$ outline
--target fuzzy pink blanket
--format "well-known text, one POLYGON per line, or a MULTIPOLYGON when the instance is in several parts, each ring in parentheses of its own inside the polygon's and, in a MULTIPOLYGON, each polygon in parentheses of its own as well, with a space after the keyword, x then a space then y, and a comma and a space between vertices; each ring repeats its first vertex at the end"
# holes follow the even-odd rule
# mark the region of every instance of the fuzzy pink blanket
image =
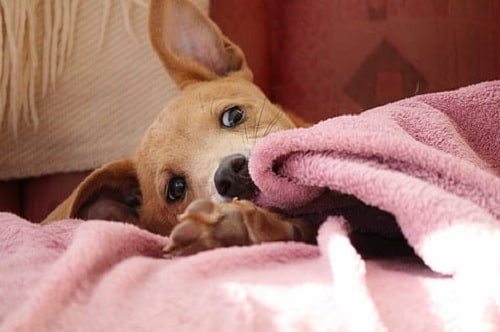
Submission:
MULTIPOLYGON (((161 248, 169 240, 125 224, 97 221, 70 220, 41 227, 8 213, 0 213, 0 331, 372 331, 376 330, 407 331, 499 331, 500 324, 500 82, 487 82, 455 91, 420 96, 378 108, 359 115, 334 118, 310 128, 279 132, 258 143, 251 160, 251 173, 262 192, 259 203, 299 211, 306 216, 317 214, 319 205, 325 218, 318 235, 318 246, 295 243, 272 243, 248 247, 224 248, 172 260, 161 259, 161 248), (327 214, 331 196, 324 194, 326 188, 354 195, 366 203, 391 213, 408 242, 425 264, 414 258, 362 259, 349 239, 346 229, 348 218, 327 214)), ((377 228, 380 216, 367 214, 362 217, 363 227, 386 237, 384 227, 377 228)))

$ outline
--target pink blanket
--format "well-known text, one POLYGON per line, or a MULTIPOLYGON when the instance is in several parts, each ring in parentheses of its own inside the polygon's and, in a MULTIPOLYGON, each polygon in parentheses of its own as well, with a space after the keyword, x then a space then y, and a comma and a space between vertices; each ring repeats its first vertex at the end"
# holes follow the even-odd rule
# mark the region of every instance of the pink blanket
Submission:
MULTIPOLYGON (((327 188, 354 195, 366 203, 392 213, 407 240, 421 258, 435 271, 449 274, 473 268, 500 266, 500 236, 498 232, 500 211, 500 80, 476 85, 450 92, 419 96, 368 111, 359 116, 347 116, 331 119, 318 124, 312 128, 281 132, 267 138, 257 146, 250 161, 250 174, 263 193, 260 203, 288 209, 304 206, 317 199, 327 188), (486 261, 477 258, 491 256, 493 252, 499 254, 486 261)), ((375 222, 367 219, 366 224, 375 222)))
MULTIPOLYGON (((263 192, 259 203, 299 211, 305 216, 324 215, 326 219, 320 228, 317 246, 295 243, 272 243, 249 247, 224 248, 172 260, 161 259, 161 247, 169 240, 128 225, 101 221, 80 222, 75 219, 39 227, 8 213, 0 213, 0 331, 322 331, 427 330, 499 331, 500 324, 500 82, 488 82, 455 91, 416 97, 353 116, 340 117, 323 122, 311 128, 281 132, 268 137, 258 144, 251 160, 251 174, 263 192), (324 187, 357 196, 367 204, 393 214, 402 233, 425 265, 416 259, 405 257, 363 260, 351 243, 346 230, 349 218, 328 214, 331 195, 325 195, 324 187)), ((362 215, 362 228, 388 236, 379 214, 362 215)))

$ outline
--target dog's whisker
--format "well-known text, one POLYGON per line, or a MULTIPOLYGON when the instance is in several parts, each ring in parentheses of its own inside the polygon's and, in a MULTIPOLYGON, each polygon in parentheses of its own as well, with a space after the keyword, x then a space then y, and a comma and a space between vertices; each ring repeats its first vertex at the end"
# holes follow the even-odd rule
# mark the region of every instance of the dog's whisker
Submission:
POLYGON ((242 134, 243 142, 244 143, 248 143, 250 141, 249 138, 248 134, 247 127, 246 123, 243 124, 244 130, 244 138, 242 134))
POLYGON ((269 134, 274 126, 274 119, 278 116, 275 116, 267 125, 264 131, 263 137, 264 135, 264 137, 268 135, 269 135, 269 134))
POLYGON ((278 122, 282 115, 280 112, 276 112, 275 116, 273 118, 269 123, 264 133, 264 136, 267 136, 278 122))
POLYGON ((264 97, 262 104, 262 105, 259 112, 257 120, 254 127, 254 137, 257 137, 258 130, 260 126, 262 117, 265 107, 266 103, 266 99, 264 97))

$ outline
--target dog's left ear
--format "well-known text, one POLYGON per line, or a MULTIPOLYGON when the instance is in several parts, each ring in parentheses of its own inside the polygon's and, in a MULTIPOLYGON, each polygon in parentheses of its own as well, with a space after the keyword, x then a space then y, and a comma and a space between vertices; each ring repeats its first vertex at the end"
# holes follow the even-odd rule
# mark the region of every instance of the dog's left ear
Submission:
POLYGON ((149 33, 152 45, 161 60, 172 78, 180 88, 196 82, 213 80, 231 75, 236 75, 252 81, 252 74, 246 62, 245 57, 241 49, 230 41, 220 30, 198 7, 188 0, 151 0, 149 11, 149 33))
POLYGON ((73 192, 69 197, 47 216, 43 223, 54 221, 67 218, 92 219, 98 219, 127 222, 127 223, 140 224, 139 211, 142 201, 139 183, 138 181, 134 162, 129 159, 122 160, 110 163, 99 168, 92 172, 73 192))

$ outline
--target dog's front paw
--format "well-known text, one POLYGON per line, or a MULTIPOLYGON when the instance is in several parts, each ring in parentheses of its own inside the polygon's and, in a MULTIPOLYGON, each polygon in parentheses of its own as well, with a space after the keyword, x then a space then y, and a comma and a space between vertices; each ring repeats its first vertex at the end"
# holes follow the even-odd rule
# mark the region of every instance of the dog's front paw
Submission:
POLYGON ((281 214, 258 207, 249 201, 235 199, 231 202, 217 204, 207 200, 197 200, 190 204, 184 213, 178 216, 179 223, 173 230, 170 236, 170 242, 164 249, 165 257, 182 256, 192 255, 198 252, 219 247, 240 246, 265 242, 291 240, 295 241, 314 242, 316 231, 316 227, 296 219, 291 219, 281 214))
POLYGON ((178 216, 179 223, 173 230, 170 236, 170 242, 164 249, 165 257, 182 256, 192 255, 198 252, 219 247, 249 245, 250 241, 244 221, 244 217, 243 212, 239 205, 231 203, 226 203, 216 204, 208 200, 197 200, 190 204, 184 213, 178 216))

